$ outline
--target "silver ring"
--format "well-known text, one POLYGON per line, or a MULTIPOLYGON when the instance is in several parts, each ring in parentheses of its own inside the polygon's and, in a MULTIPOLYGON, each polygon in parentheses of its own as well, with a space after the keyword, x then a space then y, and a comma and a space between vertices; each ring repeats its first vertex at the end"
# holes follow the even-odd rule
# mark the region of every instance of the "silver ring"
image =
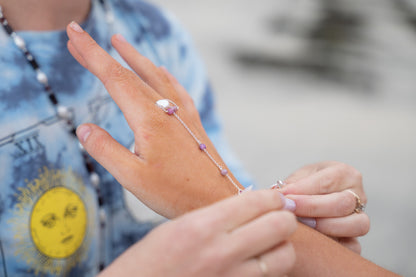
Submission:
POLYGON ((268 275, 269 270, 268 269, 267 265, 261 258, 261 256, 260 256, 256 258, 256 260, 260 269, 261 273, 262 273, 262 277, 267 277, 268 275))
POLYGON ((366 207, 364 203, 363 204, 360 198, 356 193, 349 189, 347 191, 350 193, 355 197, 356 201, 356 205, 354 211, 356 213, 360 213, 365 211, 365 207, 366 207))
POLYGON ((277 182, 271 186, 270 189, 282 189, 286 184, 285 182, 279 179, 280 180, 275 181, 277 182))

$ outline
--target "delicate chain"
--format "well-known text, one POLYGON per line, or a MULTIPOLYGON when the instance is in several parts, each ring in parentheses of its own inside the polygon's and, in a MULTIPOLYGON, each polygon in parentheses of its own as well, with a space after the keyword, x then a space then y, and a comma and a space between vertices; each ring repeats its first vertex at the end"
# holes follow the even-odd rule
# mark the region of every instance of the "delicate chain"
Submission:
POLYGON ((220 174, 228 179, 233 185, 237 190, 238 194, 251 190, 252 186, 248 187, 245 189, 241 189, 230 175, 227 169, 215 160, 215 159, 209 152, 206 145, 202 142, 197 137, 180 117, 177 113, 179 107, 172 101, 168 99, 157 100, 156 105, 169 115, 173 115, 187 131, 192 137, 198 145, 199 149, 204 152, 215 165, 219 170, 220 174))
MULTIPOLYGON (((49 83, 47 75, 43 72, 35 58, 27 48, 26 43, 12 28, 9 24, 3 13, 2 7, 0 5, 0 23, 9 36, 13 39, 14 44, 20 49, 27 61, 36 73, 36 79, 44 88, 49 100, 54 107, 58 117, 66 122, 67 127, 71 135, 76 138, 76 126, 74 122, 75 115, 72 109, 60 104, 56 95, 49 83)), ((101 248, 99 252, 100 257, 99 268, 100 271, 104 269, 105 264, 104 253, 104 229, 107 222, 107 218, 104 206, 104 200, 101 194, 100 187, 100 176, 95 172, 94 165, 91 158, 80 143, 79 145, 87 172, 88 172, 90 181, 96 192, 97 196, 97 200, 99 207, 100 232, 101 248)), ((105 18, 111 33, 114 21, 114 16, 107 2, 103 0, 99 0, 100 3, 105 11, 105 18)))

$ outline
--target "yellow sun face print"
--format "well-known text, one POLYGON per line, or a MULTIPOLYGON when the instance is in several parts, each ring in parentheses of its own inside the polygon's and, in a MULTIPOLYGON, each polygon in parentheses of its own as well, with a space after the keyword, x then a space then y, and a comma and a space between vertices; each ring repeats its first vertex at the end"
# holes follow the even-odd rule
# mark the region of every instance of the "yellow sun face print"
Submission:
POLYGON ((65 276, 76 266, 87 259, 91 249, 96 243, 91 230, 95 230, 97 225, 96 216, 95 196, 93 188, 88 188, 83 181, 71 168, 63 169, 50 169, 43 167, 34 179, 25 181, 26 185, 21 187, 16 195, 17 202, 13 210, 13 214, 8 222, 6 233, 13 234, 14 246, 14 254, 32 270, 35 276, 55 275, 60 276, 65 276))
POLYGON ((81 246, 86 232, 87 216, 85 206, 80 197, 72 191, 63 187, 55 187, 43 194, 39 199, 34 206, 30 220, 30 229, 33 242, 40 252, 46 256, 53 258, 65 258, 71 256, 81 246))

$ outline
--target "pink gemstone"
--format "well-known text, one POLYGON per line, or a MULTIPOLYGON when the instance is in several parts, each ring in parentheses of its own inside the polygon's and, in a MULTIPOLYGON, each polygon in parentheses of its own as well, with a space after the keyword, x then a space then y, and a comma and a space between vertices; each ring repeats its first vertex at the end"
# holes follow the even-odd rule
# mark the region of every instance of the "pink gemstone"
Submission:
POLYGON ((204 150, 207 148, 205 144, 201 143, 200 145, 199 143, 199 149, 203 151, 204 150))
POLYGON ((226 169, 221 169, 220 173, 222 174, 220 175, 226 176, 228 174, 228 170, 226 169))
POLYGON ((167 112, 169 115, 173 115, 176 111, 175 107, 169 107, 168 109, 167 107, 167 112))

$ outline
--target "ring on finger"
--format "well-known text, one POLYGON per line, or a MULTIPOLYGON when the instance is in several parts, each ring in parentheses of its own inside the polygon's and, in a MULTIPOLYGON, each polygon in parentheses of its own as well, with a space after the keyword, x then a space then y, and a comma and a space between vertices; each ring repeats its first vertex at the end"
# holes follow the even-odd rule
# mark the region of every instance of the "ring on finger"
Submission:
POLYGON ((356 203, 354 211, 355 213, 359 213, 364 212, 365 208, 366 207, 364 203, 363 204, 360 198, 356 193, 349 189, 347 191, 353 195, 355 197, 356 203))
POLYGON ((279 179, 280 180, 275 181, 277 182, 271 186, 270 189, 282 189, 286 184, 285 182, 279 179))
POLYGON ((262 256, 260 256, 256 258, 256 260, 260 269, 261 273, 262 273, 262 277, 267 277, 268 275, 268 269, 267 265, 263 260, 261 257, 262 256))

